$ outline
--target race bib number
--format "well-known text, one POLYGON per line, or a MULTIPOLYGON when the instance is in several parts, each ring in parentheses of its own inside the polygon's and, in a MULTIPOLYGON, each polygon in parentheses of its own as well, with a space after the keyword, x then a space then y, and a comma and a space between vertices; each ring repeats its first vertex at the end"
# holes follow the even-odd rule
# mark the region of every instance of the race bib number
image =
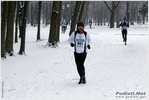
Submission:
POLYGON ((78 47, 85 47, 83 45, 85 41, 84 39, 76 39, 77 48, 78 47))

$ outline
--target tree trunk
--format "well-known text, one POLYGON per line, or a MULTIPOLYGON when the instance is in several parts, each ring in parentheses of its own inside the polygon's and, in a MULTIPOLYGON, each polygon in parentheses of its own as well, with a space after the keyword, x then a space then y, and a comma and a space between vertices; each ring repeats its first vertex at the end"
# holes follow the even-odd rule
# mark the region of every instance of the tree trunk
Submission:
POLYGON ((39 1, 38 12, 38 24, 37 37, 37 41, 40 41, 40 23, 41 15, 41 11, 42 1, 39 1))
POLYGON ((57 27, 59 27, 59 24, 56 23, 58 23, 59 13, 60 15, 59 8, 60 1, 53 1, 52 12, 52 14, 50 26, 49 39, 48 40, 49 46, 55 46, 56 45, 56 41, 55 38, 56 40, 56 36, 58 29, 57 31, 57 27))
POLYGON ((144 14, 142 15, 143 19, 143 24, 145 24, 145 15, 144 14))
MULTIPOLYGON (((23 31, 22 30, 22 23, 23 11, 24 11, 22 5, 23 7, 24 3, 23 1, 19 1, 19 6, 18 4, 19 8, 19 37, 20 39, 23 31)), ((32 20, 32 19, 31 18, 31 20, 32 20)))
POLYGON ((1 16, 2 14, 1 23, 1 57, 4 58, 2 57, 6 58, 5 53, 5 35, 6 29, 7 15, 8 1, 4 1, 3 8, 2 6, 3 10, 1 16))
POLYGON ((83 17, 82 21, 83 21, 85 25, 88 24, 88 12, 89 6, 88 8, 89 4, 89 1, 85 1, 85 7, 84 12, 86 13, 83 13, 83 17))
POLYGON ((111 14, 110 23, 110 28, 114 28, 114 21, 115 11, 112 10, 111 14))
POLYGON ((106 20, 106 9, 104 9, 104 25, 106 25, 105 18, 106 20))
POLYGON ((111 13, 110 22, 110 28, 114 28, 114 21, 115 11, 117 7, 120 2, 121 1, 112 1, 112 6, 111 8, 105 0, 104 2, 107 6, 111 13))
POLYGON ((45 20, 44 22, 45 18, 45 3, 43 1, 42 6, 43 4, 42 9, 42 16, 43 14, 42 19, 42 24, 44 24, 45 20))
POLYGON ((81 11, 80 12, 79 16, 78 21, 82 21, 82 17, 84 10, 86 2, 87 1, 82 1, 81 11))
MULTIPOLYGON (((23 12, 22 23, 22 30, 19 31, 22 31, 21 37, 21 41, 20 50, 18 54, 22 55, 25 54, 25 41, 26 27, 26 20, 27 12, 29 1, 24 1, 24 8, 22 8, 23 10, 22 14, 23 12)), ((21 6, 20 4, 19 6, 21 6)))
POLYGON ((15 27, 15 43, 18 43, 18 23, 19 19, 18 21, 19 13, 19 6, 18 8, 19 2, 17 0, 16 5, 16 14, 15 27))
POLYGON ((102 25, 102 21, 103 15, 103 7, 99 8, 101 9, 101 12, 100 17, 101 15, 100 20, 100 25, 102 25))
POLYGON ((72 32, 76 30, 75 29, 77 21, 80 8, 81 2, 82 1, 76 1, 74 12, 74 14, 72 16, 71 22, 71 26, 69 34, 70 36, 72 32))
POLYGON ((132 13, 131 18, 131 23, 129 24, 134 25, 134 15, 132 13))
POLYGON ((13 37, 14 27, 14 23, 15 9, 15 1, 9 1, 8 4, 8 10, 7 25, 7 29, 6 40, 5 44, 6 43, 5 45, 6 51, 7 52, 10 54, 11 57, 13 54, 13 37))
POLYGON ((116 24, 117 28, 121 27, 119 26, 120 20, 120 4, 118 4, 116 11, 116 16, 117 26, 116 24))
POLYGON ((38 1, 35 1, 35 15, 34 13, 35 17, 34 15, 35 23, 35 28, 37 26, 38 22, 38 9, 37 11, 38 7, 38 1))
POLYGON ((46 2, 46 27, 48 24, 48 4, 46 2))
POLYGON ((30 24, 30 5, 29 7, 30 3, 28 6, 29 11, 28 9, 27 14, 27 20, 26 18, 27 22, 25 23, 30 24))
POLYGON ((127 13, 127 21, 129 25, 129 18, 130 12, 129 5, 129 1, 127 1, 127 11, 126 9, 127 13))
POLYGON ((31 3, 31 26, 34 26, 34 13, 33 15, 34 12, 33 3, 31 3))
POLYGON ((36 2, 34 2, 34 10, 32 16, 33 14, 33 27, 36 27, 36 14, 37 16, 36 11, 36 2))
POLYGON ((59 42, 60 42, 60 22, 61 18, 62 6, 62 1, 58 1, 61 2, 59 4, 59 8, 58 21, 57 26, 58 24, 57 30, 56 28, 57 32, 55 33, 57 33, 55 39, 56 37, 56 43, 59 42))
POLYGON ((132 11, 131 16, 131 22, 130 20, 131 23, 129 24, 134 25, 135 15, 135 11, 132 11))
POLYGON ((112 2, 112 6, 111 15, 110 24, 110 28, 114 28, 114 22, 115 12, 115 8, 114 10, 115 4, 114 6, 115 2, 113 0, 112 2))

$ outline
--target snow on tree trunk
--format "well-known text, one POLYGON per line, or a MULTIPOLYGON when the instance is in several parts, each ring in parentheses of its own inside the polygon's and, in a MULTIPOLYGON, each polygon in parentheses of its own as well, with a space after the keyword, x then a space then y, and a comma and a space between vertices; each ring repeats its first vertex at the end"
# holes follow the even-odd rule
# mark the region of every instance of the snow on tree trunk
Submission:
POLYGON ((59 30, 57 30, 58 28, 56 27, 59 27, 59 24, 57 24, 58 22, 60 12, 59 11, 59 7, 60 1, 53 1, 52 12, 51 22, 50 27, 49 35, 48 44, 50 46, 54 46, 55 48, 56 42, 56 35, 59 30))

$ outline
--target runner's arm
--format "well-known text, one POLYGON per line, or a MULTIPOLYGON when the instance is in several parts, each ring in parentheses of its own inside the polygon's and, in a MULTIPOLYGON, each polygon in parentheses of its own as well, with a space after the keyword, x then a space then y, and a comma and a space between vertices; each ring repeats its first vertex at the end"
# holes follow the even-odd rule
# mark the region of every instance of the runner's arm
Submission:
POLYGON ((74 31, 69 37, 68 42, 70 43, 68 44, 74 43, 74 31))

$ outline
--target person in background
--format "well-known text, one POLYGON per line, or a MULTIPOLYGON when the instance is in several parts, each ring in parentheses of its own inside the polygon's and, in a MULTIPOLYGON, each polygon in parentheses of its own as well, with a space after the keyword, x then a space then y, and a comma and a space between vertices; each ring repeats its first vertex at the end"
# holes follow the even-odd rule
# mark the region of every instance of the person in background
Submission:
POLYGON ((92 27, 91 28, 92 23, 92 20, 90 18, 89 22, 90 30, 92 27))
POLYGON ((65 33, 67 26, 67 24, 65 20, 64 19, 61 23, 62 29, 62 33, 65 33))
POLYGON ((120 25, 121 27, 122 33, 123 43, 124 41, 126 46, 127 38, 127 29, 129 26, 128 21, 127 23, 126 18, 124 18, 124 21, 120 23, 119 27, 120 25))
POLYGON ((82 22, 78 22, 77 25, 77 30, 71 34, 68 40, 71 47, 74 47, 74 53, 75 61, 77 68, 78 73, 80 77, 80 79, 78 83, 79 84, 85 84, 86 82, 85 72, 85 68, 84 64, 87 54, 88 49, 92 48, 90 46, 91 39, 89 34, 85 31, 84 30, 84 23, 82 22))

